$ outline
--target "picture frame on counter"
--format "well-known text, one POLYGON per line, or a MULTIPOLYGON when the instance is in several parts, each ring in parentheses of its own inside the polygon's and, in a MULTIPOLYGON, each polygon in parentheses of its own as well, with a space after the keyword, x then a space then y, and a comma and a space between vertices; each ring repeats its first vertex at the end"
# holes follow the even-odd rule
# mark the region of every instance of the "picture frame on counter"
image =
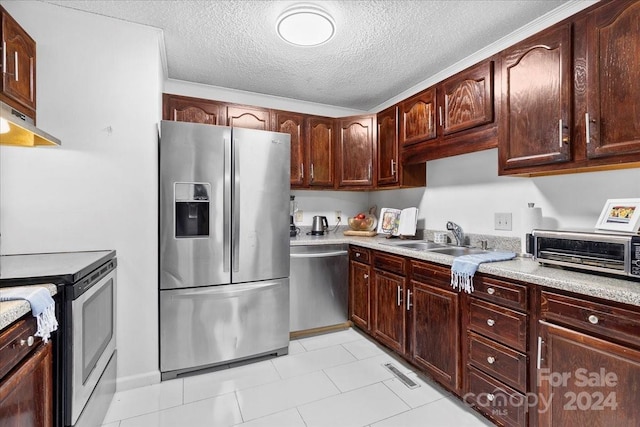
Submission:
POLYGON ((638 233, 640 226, 640 198, 630 198, 628 199, 608 199, 605 204, 596 225, 596 229, 634 233, 638 233))

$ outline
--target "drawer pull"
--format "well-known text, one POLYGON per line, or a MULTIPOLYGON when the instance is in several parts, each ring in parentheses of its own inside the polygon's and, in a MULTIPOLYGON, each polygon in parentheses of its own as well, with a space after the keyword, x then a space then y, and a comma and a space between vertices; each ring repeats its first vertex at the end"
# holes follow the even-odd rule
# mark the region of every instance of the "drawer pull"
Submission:
POLYGON ((25 341, 25 339, 21 339, 20 342, 20 346, 24 346, 26 345, 29 347, 31 347, 34 343, 35 340, 33 336, 29 336, 25 341))
POLYGON ((487 362, 490 364, 494 364, 496 359, 492 356, 488 356, 487 358, 487 362))
POLYGON ((494 326, 495 322, 495 320, 491 319, 487 319, 487 325, 491 327, 494 326))
POLYGON ((489 287, 488 289, 487 287, 487 292, 489 295, 493 295, 495 293, 495 289, 491 287, 489 287))
POLYGON ((364 279, 368 279, 369 277, 369 275, 367 274, 365 274, 363 275, 364 279))
POLYGON ((360 253, 356 253, 355 255, 356 257, 360 257, 362 255, 360 253))
POLYGON ((495 395, 493 393, 489 393, 487 396, 487 400, 490 402, 493 402, 495 399, 495 395))
POLYGON ((588 320, 590 323, 595 325, 598 324, 599 320, 599 318, 598 317, 594 315, 590 315, 588 318, 588 320))

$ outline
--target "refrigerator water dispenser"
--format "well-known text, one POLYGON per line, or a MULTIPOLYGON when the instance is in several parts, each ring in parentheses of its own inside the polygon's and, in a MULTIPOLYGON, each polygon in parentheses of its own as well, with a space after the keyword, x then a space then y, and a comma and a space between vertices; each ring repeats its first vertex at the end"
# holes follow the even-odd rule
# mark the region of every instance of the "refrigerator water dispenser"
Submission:
POLYGON ((175 238, 189 238, 208 237, 210 232, 209 223, 210 201, 211 185, 208 183, 175 183, 174 188, 175 218, 175 238))

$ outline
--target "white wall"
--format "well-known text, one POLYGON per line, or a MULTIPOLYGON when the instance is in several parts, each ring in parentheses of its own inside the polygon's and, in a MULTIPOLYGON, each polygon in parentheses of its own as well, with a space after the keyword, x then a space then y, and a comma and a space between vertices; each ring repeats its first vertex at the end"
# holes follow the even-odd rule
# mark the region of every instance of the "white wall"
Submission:
POLYGON ((493 149, 427 162, 427 188, 370 192, 369 204, 402 208, 416 205, 419 209, 419 220, 423 228, 444 230, 446 222, 450 220, 459 224, 466 232, 482 234, 522 237, 521 220, 521 211, 530 201, 543 210, 543 226, 557 228, 593 228, 607 198, 640 198, 640 168, 528 178, 498 176, 498 162, 497 149, 493 149), (496 212, 512 212, 513 231, 494 230, 494 216, 496 212))
POLYGON ((117 336, 119 389, 159 381, 158 360, 157 269, 157 125, 160 117, 162 82, 157 30, 39 2, 2 1, 3 5, 37 42, 37 115, 39 127, 62 140, 62 147, 32 149, 2 146, 0 150, 0 228, 3 254, 106 249, 116 249, 118 258, 117 336))
POLYGON ((347 218, 355 215, 361 212, 367 212, 369 208, 369 192, 329 191, 296 190, 291 192, 295 197, 298 209, 303 211, 303 220, 295 225, 310 226, 314 215, 321 215, 326 216, 329 224, 332 225, 336 224, 335 214, 338 209, 342 212, 342 225, 347 225, 347 218))

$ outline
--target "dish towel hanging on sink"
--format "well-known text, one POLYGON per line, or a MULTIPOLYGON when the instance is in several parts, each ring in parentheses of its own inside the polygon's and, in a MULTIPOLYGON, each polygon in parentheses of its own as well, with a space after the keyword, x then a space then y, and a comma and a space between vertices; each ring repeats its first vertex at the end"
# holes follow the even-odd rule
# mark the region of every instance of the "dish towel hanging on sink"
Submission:
POLYGON ((55 314, 55 302, 51 296, 49 291, 46 287, 30 286, 22 287, 0 289, 0 301, 23 300, 27 300, 30 304, 33 316, 37 318, 37 331, 34 335, 42 338, 45 343, 49 340, 51 332, 57 330, 58 324, 55 314))
POLYGON ((473 254, 455 257, 451 269, 451 286, 459 291, 463 290, 470 294, 473 290, 473 277, 478 268, 480 263, 503 261, 512 259, 517 255, 513 252, 506 252, 492 251, 487 253, 477 254, 473 254))

